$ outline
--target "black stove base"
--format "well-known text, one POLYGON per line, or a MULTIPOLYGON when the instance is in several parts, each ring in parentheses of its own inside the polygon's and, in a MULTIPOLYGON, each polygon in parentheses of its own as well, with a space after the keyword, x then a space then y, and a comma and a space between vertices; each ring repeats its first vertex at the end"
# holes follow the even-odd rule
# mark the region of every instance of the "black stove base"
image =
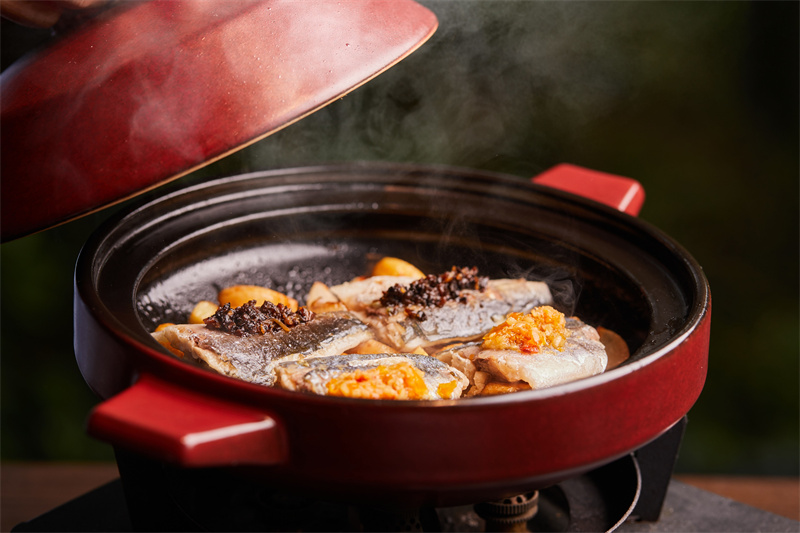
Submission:
MULTIPOLYGON (((672 480, 669 485, 660 518, 657 522, 626 521, 615 530, 621 533, 666 532, 709 532, 732 531, 785 532, 797 533, 800 529, 800 522, 769 513, 672 480)), ((115 480, 32 520, 17 525, 12 532, 133 532, 120 480, 115 480)), ((442 529, 452 531, 482 531, 482 521, 468 508, 458 508, 438 509, 442 529)), ((532 522, 529 529, 544 531, 580 531, 567 515, 547 524, 532 522)), ((547 497, 540 501, 540 506, 555 506, 556 514, 544 513, 552 516, 558 516, 558 506, 565 505, 555 497, 547 497)))

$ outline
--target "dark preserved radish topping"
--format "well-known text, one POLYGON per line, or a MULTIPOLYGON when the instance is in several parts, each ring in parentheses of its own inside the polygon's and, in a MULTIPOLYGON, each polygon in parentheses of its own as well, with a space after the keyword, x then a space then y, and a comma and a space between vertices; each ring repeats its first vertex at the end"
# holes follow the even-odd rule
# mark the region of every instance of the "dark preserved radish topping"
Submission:
POLYGON ((478 275, 478 267, 463 267, 459 269, 453 265, 451 270, 439 275, 428 275, 407 285, 396 284, 385 291, 380 299, 380 304, 392 310, 398 307, 442 307, 449 301, 466 301, 462 291, 469 290, 484 291, 489 281, 488 277, 478 275))
POLYGON ((223 331, 240 336, 263 335, 269 332, 286 331, 301 324, 309 322, 317 315, 304 307, 300 307, 296 312, 281 303, 276 305, 266 300, 260 307, 256 307, 256 299, 250 301, 232 310, 229 302, 222 306, 211 316, 204 319, 204 323, 209 328, 223 331))

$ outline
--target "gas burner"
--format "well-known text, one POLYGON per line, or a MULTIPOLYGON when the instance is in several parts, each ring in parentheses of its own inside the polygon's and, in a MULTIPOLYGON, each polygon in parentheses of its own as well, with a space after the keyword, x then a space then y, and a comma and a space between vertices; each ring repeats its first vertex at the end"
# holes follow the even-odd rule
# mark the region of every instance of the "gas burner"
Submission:
POLYGON ((526 493, 496 501, 480 503, 474 506, 474 511, 485 523, 484 529, 488 531, 518 531, 522 529, 527 529, 526 525, 538 514, 539 490, 526 493))

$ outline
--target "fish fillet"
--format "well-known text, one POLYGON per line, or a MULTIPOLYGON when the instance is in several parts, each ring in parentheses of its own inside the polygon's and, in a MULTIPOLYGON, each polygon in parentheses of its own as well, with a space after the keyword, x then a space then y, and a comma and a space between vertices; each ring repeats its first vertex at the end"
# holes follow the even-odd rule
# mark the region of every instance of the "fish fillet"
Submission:
POLYGON ((449 301, 441 307, 415 308, 415 313, 409 314, 400 309, 393 314, 379 303, 382 294, 390 287, 396 284, 407 285, 415 278, 391 276, 375 276, 330 287, 330 291, 352 312, 372 328, 377 339, 391 346, 400 352, 410 352, 419 347, 427 349, 455 342, 465 342, 483 335, 512 312, 524 312, 538 306, 552 303, 552 296, 546 283, 516 279, 495 279, 489 281, 484 291, 470 290, 463 291, 464 301, 449 301), (419 319, 420 311, 424 318, 419 319))
POLYGON ((533 389, 545 388, 602 373, 607 365, 608 359, 604 345, 600 342, 598 332, 592 327, 573 317, 566 319, 566 327, 569 333, 563 351, 547 346, 537 353, 524 353, 514 350, 495 350, 483 349, 480 343, 469 343, 451 347, 436 354, 437 358, 461 371, 468 377, 473 388, 468 391, 469 395, 479 394, 483 385, 493 380, 511 383, 521 381, 526 383, 533 389))
POLYGON ((283 361, 274 366, 277 377, 276 385, 286 389, 324 395, 335 395, 358 398, 381 399, 419 399, 426 400, 459 398, 469 382, 462 373, 431 356, 414 354, 351 354, 322 357, 306 358, 290 361, 283 361))
POLYGON ((194 324, 172 325, 152 334, 158 342, 191 358, 203 362, 221 374, 263 385, 273 385, 275 380, 274 365, 278 361, 303 357, 323 356, 341 353, 371 338, 372 334, 366 325, 348 312, 320 313, 311 321, 292 328, 287 331, 269 332, 263 335, 253 335, 244 337, 194 324))

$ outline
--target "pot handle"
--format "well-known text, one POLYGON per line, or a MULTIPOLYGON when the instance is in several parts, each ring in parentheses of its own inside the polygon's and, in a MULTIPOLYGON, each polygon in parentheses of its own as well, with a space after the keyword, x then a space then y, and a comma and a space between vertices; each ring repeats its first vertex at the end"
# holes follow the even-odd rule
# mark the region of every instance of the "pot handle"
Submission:
POLYGON ((610 206, 630 215, 637 216, 642 207, 645 197, 645 193, 641 184, 633 179, 614 175, 585 168, 570 164, 560 164, 532 178, 532 182, 581 196, 610 206))
POLYGON ((288 456, 283 425, 271 414, 239 404, 211 397, 143 373, 134 385, 97 406, 89 415, 87 431, 92 437, 186 467, 212 467, 242 465, 272 465, 284 462, 288 456))

